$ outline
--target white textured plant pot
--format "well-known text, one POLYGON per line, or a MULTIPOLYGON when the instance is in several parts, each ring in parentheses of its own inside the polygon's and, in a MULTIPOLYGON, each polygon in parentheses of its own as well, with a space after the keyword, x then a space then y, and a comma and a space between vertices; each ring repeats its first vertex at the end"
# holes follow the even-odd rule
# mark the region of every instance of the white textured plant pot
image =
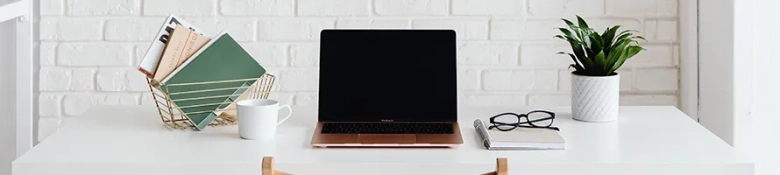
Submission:
POLYGON ((608 122, 617 120, 619 107, 619 89, 620 80, 619 75, 603 76, 583 76, 572 73, 572 111, 573 119, 588 122, 608 122))

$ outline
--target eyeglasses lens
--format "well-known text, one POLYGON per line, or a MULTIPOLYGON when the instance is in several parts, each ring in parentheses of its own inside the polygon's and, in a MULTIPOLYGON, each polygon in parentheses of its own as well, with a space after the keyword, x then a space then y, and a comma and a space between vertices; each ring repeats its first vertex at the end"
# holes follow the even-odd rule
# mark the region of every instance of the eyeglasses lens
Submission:
POLYGON ((548 118, 552 117, 550 114, 542 112, 533 112, 528 114, 528 119, 536 126, 551 126, 553 121, 554 120, 548 118))
POLYGON ((496 117, 494 121, 496 122, 495 126, 499 129, 504 130, 512 129, 515 127, 514 124, 517 124, 519 120, 519 119, 517 116, 513 115, 504 115, 496 117))

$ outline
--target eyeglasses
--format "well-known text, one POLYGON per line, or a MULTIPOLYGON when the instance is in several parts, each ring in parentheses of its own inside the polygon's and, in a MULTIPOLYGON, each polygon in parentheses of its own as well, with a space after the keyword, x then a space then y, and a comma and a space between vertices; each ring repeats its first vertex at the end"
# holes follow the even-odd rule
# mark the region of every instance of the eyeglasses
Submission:
POLYGON ((506 113, 499 114, 494 116, 490 118, 490 122, 492 125, 487 129, 491 129, 495 128, 501 131, 510 131, 518 127, 527 128, 551 129, 554 130, 559 131, 559 128, 555 127, 551 127, 555 118, 555 113, 548 111, 540 110, 536 110, 530 112, 526 114, 506 113))

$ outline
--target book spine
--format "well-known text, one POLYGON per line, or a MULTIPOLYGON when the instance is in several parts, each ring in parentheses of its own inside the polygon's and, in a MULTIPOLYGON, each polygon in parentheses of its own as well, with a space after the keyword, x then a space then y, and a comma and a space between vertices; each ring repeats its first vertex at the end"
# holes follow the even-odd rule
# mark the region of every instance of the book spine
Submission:
POLYGON ((138 66, 139 71, 146 75, 148 78, 153 78, 162 55, 162 53, 173 30, 176 25, 181 25, 201 34, 200 30, 195 27, 189 23, 171 14, 165 21, 161 27, 155 39, 146 52, 144 56, 138 66))

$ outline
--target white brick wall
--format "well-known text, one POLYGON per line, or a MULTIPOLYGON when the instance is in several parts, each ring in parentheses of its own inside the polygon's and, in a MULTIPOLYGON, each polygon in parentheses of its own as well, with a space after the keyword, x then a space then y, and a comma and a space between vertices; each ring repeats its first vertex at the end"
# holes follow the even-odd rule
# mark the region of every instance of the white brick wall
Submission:
POLYGON ((443 16, 448 14, 448 7, 449 0, 376 0, 374 8, 377 15, 388 16, 443 16))
POLYGON ((647 51, 628 61, 621 71, 621 103, 625 105, 677 105, 679 49, 678 44, 677 0, 390 0, 41 0, 40 92, 40 140, 55 131, 63 119, 80 116, 91 106, 105 104, 150 105, 151 97, 143 77, 135 69, 164 17, 171 13, 179 15, 209 34, 215 34, 224 29, 230 31, 256 59, 278 77, 272 98, 294 105, 317 105, 319 30, 331 28, 381 28, 424 29, 439 28, 456 29, 458 40, 458 72, 459 106, 506 105, 521 106, 570 105, 570 58, 554 53, 568 50, 567 44, 552 38, 558 32, 553 28, 562 26, 561 18, 573 18, 575 14, 583 15, 598 29, 617 24, 639 31, 648 38, 647 51))
MULTIPOLYGON (((71 0, 45 0, 45 2, 41 2, 41 7, 52 6, 58 4, 62 4, 62 1, 66 1, 65 4, 67 4, 66 10, 70 16, 115 16, 136 15, 140 15, 140 10, 141 0, 71 0), (52 3, 52 5, 45 5, 49 3, 52 3)), ((41 14, 48 14, 42 11, 41 14)))
POLYGON ((294 2, 296 1, 288 0, 219 0, 220 7, 220 11, 222 15, 227 16, 293 16, 295 11, 294 2))

